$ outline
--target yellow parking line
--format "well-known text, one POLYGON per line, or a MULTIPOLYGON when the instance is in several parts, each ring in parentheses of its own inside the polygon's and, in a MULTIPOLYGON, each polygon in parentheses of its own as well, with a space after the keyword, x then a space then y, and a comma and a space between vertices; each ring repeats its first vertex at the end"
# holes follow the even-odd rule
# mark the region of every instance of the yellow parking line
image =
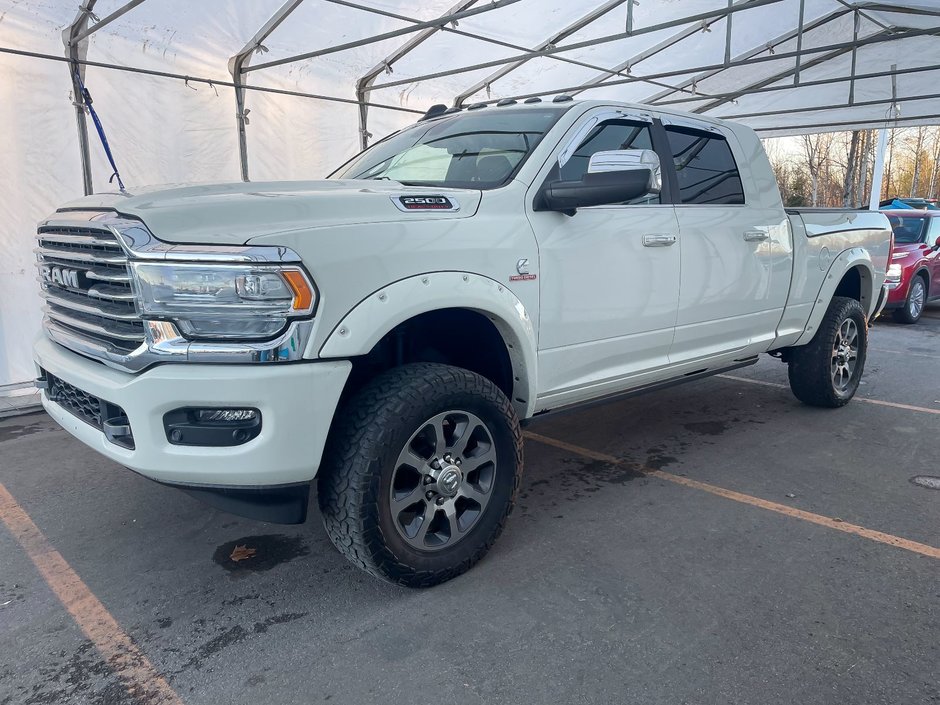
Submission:
MULTIPOLYGON (((940 409, 934 409, 895 402, 886 401, 864 397, 856 396, 853 401, 894 408, 913 411, 921 413, 940 415, 940 409)), ((725 379, 764 386, 787 389, 787 385, 725 374, 720 374, 715 376, 725 379)))
POLYGON ((527 431, 523 435, 531 440, 595 460, 636 471, 645 476, 658 478, 683 486, 706 492, 734 501, 756 507, 884 544, 900 548, 929 557, 940 559, 940 548, 935 547, 896 536, 774 502, 660 470, 633 465, 614 456, 598 452, 549 437, 527 431))
POLYGON ((0 518, 26 553, 53 592, 104 659, 122 681, 129 694, 139 701, 155 705, 184 705, 182 701, 165 679, 60 554, 51 545, 40 530, 4 486, 0 483, 0 518))

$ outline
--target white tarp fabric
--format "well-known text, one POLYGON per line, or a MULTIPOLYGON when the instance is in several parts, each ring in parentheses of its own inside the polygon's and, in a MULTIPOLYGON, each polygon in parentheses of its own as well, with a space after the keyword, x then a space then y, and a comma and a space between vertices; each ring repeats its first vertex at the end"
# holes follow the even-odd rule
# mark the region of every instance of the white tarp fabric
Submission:
MULTIPOLYGON (((431 104, 560 93, 667 105, 747 122, 767 135, 880 126, 889 116, 895 124, 937 123, 940 117, 940 0, 874 1, 824 0, 733 0, 728 33, 727 0, 503 0, 503 5, 444 26, 378 74, 367 100, 398 109, 369 108, 368 131, 378 137, 409 123, 431 104), (544 53, 501 72, 502 61, 521 58, 534 48, 544 53), (798 86, 794 86, 798 52, 802 52, 798 86), (863 43, 852 51, 853 36, 863 43), (883 75, 896 65, 896 77, 883 75)), ((4 52, 13 49, 64 58, 62 31, 76 19, 80 0, 0 0, 0 149, 4 175, 0 188, 0 386, 33 378, 29 343, 39 329, 40 309, 32 249, 36 221, 83 193, 78 141, 68 63, 4 52)), ((84 76, 128 188, 146 184, 239 180, 240 174, 233 88, 89 66, 84 76)), ((147 0, 89 36, 87 60, 229 82, 228 62, 284 4, 284 0, 147 0)), ((247 137, 251 180, 322 177, 359 149, 359 111, 356 105, 249 90, 247 137)), ((256 65, 408 28, 458 9, 487 8, 491 0, 354 0, 304 0, 265 40, 250 62, 256 65)), ((305 60, 249 72, 250 85, 355 99, 356 81, 417 35, 413 32, 305 60)), ((107 191, 111 171, 89 120, 94 188, 107 191)), ((119 9, 127 0, 99 0, 92 9, 99 19, 119 9)))

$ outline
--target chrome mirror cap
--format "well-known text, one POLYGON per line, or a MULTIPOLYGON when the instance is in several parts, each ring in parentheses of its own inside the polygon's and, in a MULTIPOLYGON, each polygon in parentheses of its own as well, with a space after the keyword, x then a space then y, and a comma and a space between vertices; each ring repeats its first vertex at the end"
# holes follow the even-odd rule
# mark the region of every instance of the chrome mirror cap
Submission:
POLYGON ((648 194, 659 194, 662 189, 662 176, 660 159, 654 150, 642 149, 631 149, 629 150, 618 150, 600 151, 593 154, 590 159, 587 173, 598 173, 647 169, 650 173, 648 188, 648 194))

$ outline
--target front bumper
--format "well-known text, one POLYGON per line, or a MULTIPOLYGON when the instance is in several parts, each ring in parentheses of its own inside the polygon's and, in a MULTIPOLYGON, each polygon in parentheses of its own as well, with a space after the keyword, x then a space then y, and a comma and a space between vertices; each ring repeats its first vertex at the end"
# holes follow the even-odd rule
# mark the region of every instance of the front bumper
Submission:
POLYGON ((332 419, 352 365, 347 360, 270 365, 163 364, 137 375, 121 372, 71 352, 42 335, 33 348, 37 366, 78 389, 122 408, 133 435, 133 449, 109 441, 105 434, 42 393, 42 405, 56 421, 79 440, 110 459, 156 481, 186 487, 213 489, 259 488, 310 482, 317 471, 332 419), (210 407, 252 407, 261 411, 263 425, 258 436, 241 445, 228 447, 178 446, 168 442, 163 422, 164 414, 180 407, 210 407))
POLYGON ((874 320, 885 310, 889 300, 891 290, 888 284, 883 284, 874 310, 872 314, 869 318, 869 320, 874 320))

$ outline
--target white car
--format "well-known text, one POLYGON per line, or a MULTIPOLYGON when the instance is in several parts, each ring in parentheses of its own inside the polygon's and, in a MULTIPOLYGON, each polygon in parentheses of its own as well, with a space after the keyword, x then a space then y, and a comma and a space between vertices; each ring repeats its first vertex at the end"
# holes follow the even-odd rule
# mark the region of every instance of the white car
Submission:
POLYGON ((699 378, 750 364, 765 352, 787 361, 793 393, 808 405, 838 407, 852 399, 865 365, 868 321, 882 306, 891 235, 884 214, 856 211, 785 211, 761 142, 748 127, 648 106, 561 99, 436 113, 370 147, 323 181, 199 185, 90 196, 68 204, 39 225, 37 250, 45 305, 44 333, 34 347, 44 407, 66 430, 103 455, 151 479, 183 489, 229 510, 266 521, 303 522, 313 480, 328 533, 342 554, 374 575, 412 587, 436 584, 469 569, 496 540, 513 505, 523 466, 521 422, 570 405, 699 378))

